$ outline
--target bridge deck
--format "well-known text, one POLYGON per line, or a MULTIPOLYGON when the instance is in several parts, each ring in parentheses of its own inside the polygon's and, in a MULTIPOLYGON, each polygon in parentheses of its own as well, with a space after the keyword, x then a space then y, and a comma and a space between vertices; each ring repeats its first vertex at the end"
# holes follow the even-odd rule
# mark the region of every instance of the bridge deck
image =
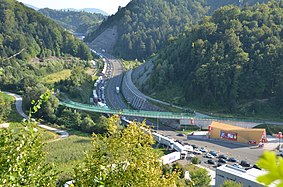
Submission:
POLYGON ((115 114, 127 116, 133 116, 150 118, 154 118, 171 119, 190 119, 195 117, 195 115, 186 113, 180 113, 164 112, 154 111, 134 110, 130 110, 126 109, 120 110, 97 106, 79 103, 71 101, 63 101, 65 102, 60 102, 59 104, 64 106, 77 109, 82 110, 97 112, 102 113, 115 114))
POLYGON ((102 113, 114 114, 126 116, 132 116, 150 118, 171 119, 178 119, 176 120, 184 119, 188 119, 207 120, 212 121, 210 120, 221 121, 233 121, 244 122, 261 123, 265 123, 265 121, 263 120, 240 119, 238 118, 225 118, 208 116, 202 117, 204 116, 197 116, 193 114, 185 113, 162 112, 158 111, 133 110, 123 109, 114 109, 103 107, 86 104, 75 102, 69 100, 67 101, 60 101, 59 104, 67 107, 82 110, 95 112, 102 113))

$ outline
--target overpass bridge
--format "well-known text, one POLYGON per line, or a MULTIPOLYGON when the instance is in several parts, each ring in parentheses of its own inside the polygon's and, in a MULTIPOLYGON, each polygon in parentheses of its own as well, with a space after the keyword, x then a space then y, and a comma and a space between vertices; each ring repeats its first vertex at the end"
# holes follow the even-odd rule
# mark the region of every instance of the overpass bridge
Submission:
POLYGON ((84 104, 68 100, 64 100, 66 101, 60 101, 59 103, 60 105, 75 109, 81 110, 101 113, 114 114, 126 116, 142 117, 146 118, 167 119, 186 120, 190 120, 194 119, 195 122, 200 121, 205 121, 209 122, 214 121, 220 121, 225 122, 239 126, 250 128, 259 124, 264 123, 268 123, 267 121, 259 120, 242 119, 236 118, 225 118, 215 117, 203 115, 198 115, 187 113, 175 113, 171 112, 151 111, 142 110, 122 109, 114 109, 98 106, 88 104, 84 104))
POLYGON ((67 107, 82 110, 96 112, 101 113, 114 114, 126 116, 132 116, 148 118, 168 119, 178 119, 176 120, 185 119, 190 119, 195 118, 195 114, 183 113, 164 112, 156 111, 134 110, 128 109, 114 109, 103 107, 93 105, 85 104, 80 103, 68 100, 69 101, 60 101, 59 104, 67 107))

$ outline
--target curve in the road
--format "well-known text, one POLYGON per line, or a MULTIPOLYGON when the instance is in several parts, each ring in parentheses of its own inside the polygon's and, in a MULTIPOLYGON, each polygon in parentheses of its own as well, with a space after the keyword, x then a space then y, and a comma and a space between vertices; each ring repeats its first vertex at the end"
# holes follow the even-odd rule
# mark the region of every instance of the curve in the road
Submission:
MULTIPOLYGON (((22 102, 23 100, 21 96, 14 93, 6 92, 2 92, 8 95, 13 96, 16 100, 16 107, 17 111, 23 118, 28 119, 28 116, 23 112, 22 107, 22 102)), ((41 124, 38 125, 38 126, 49 131, 55 132, 56 133, 60 135, 60 138, 65 138, 69 136, 69 133, 63 130, 62 130, 48 126, 41 124)))

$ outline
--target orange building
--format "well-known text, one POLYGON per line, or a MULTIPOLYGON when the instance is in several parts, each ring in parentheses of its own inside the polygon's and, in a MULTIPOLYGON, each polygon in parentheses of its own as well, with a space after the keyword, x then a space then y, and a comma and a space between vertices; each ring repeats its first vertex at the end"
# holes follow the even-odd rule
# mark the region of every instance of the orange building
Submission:
POLYGON ((258 144, 261 142, 267 142, 266 134, 266 130, 257 128, 253 129, 249 128, 244 128, 236 126, 226 124, 217 122, 212 122, 208 129, 208 137, 214 139, 221 139, 225 140, 238 142, 250 144, 258 144))

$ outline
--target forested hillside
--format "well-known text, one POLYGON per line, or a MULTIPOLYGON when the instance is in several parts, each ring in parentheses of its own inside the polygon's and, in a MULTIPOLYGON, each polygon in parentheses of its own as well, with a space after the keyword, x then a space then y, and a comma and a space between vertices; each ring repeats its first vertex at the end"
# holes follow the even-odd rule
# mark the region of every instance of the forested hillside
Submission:
POLYGON ((198 21, 205 15, 209 14, 221 6, 229 4, 242 5, 252 3, 257 1, 247 0, 243 2, 236 0, 229 0, 225 1, 215 0, 211 1, 205 0, 199 0, 195 1, 189 0, 180 0, 176 1, 168 0, 132 0, 125 8, 121 8, 115 15, 111 16, 105 21, 102 24, 99 29, 86 36, 86 41, 90 42, 94 40, 97 36, 108 28, 115 26, 118 26, 118 40, 114 48, 115 54, 124 58, 139 59, 143 59, 156 52, 163 47, 166 42, 173 39, 180 34, 182 30, 187 29, 194 23, 198 21))
POLYGON ((63 29, 54 22, 34 10, 23 5, 14 0, 1 0, 0 9, 0 56, 1 62, 9 57, 21 52, 16 58, 25 59, 36 57, 42 58, 50 56, 61 56, 68 54, 87 60, 92 58, 90 51, 84 43, 74 38, 72 34, 63 29))
MULTIPOLYGON (((235 6, 226 6, 219 9, 210 17, 205 17, 201 23, 195 26, 183 36, 173 42, 164 50, 160 54, 158 58, 155 62, 155 69, 148 83, 147 90, 152 93, 160 90, 169 89, 173 86, 178 86, 187 103, 196 103, 205 106, 220 106, 231 111, 241 112, 244 114, 249 112, 255 113, 263 109, 264 104, 273 102, 272 109, 276 111, 278 115, 283 113, 283 60, 283 43, 282 39, 283 33, 283 1, 273 1, 266 4, 261 4, 241 9, 235 6), (237 107, 244 101, 246 106, 238 110, 237 107)), ((175 97, 174 95, 168 95, 166 98, 175 97)))
POLYGON ((43 9, 38 10, 38 11, 46 16, 51 18, 57 21, 58 24, 67 29, 79 33, 86 33, 90 28, 92 29, 96 29, 100 24, 106 16, 104 16, 101 14, 89 13, 84 11, 80 11, 60 10, 55 10, 47 8, 43 9))

